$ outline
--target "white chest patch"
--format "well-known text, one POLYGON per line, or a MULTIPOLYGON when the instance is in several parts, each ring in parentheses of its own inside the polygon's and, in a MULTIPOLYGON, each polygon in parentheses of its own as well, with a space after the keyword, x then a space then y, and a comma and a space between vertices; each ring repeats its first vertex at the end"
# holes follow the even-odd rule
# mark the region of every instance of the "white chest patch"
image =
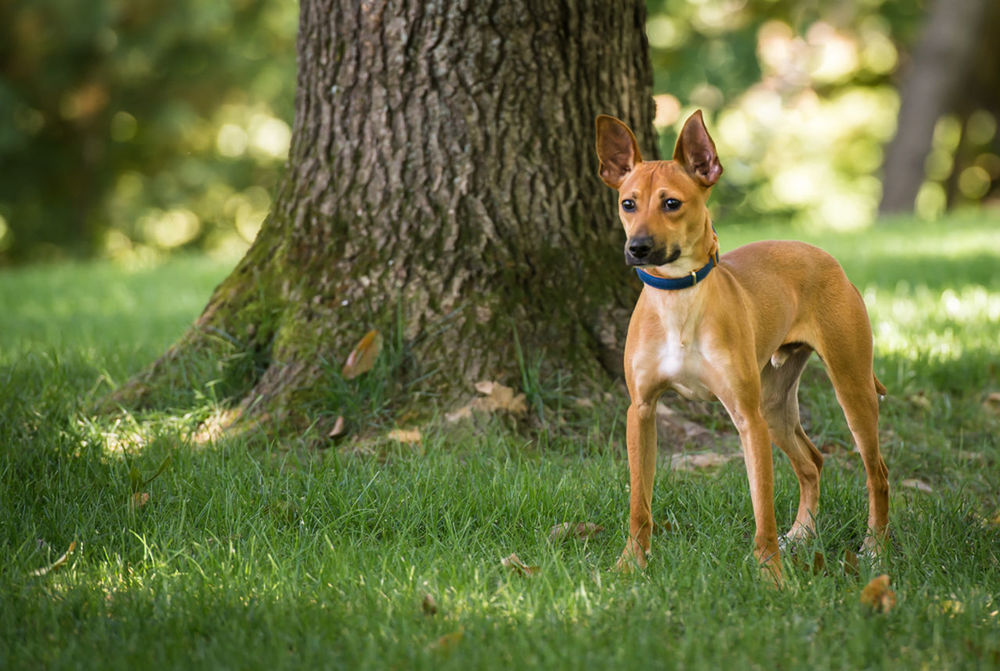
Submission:
POLYGON ((657 358, 659 362, 658 370, 661 377, 673 381, 685 377, 685 372, 688 367, 688 359, 692 358, 687 348, 683 347, 678 340, 671 340, 660 347, 657 358))
POLYGON ((685 397, 693 399, 711 400, 715 397, 708 389, 702 379, 705 363, 702 355, 694 345, 682 345, 679 339, 671 339, 647 351, 646 355, 637 359, 635 373, 642 387, 649 383, 652 387, 660 387, 665 383, 685 397))
POLYGON ((698 341, 697 326, 701 321, 702 309, 696 293, 688 294, 653 294, 649 297, 651 316, 659 322, 646 331, 643 344, 633 356, 633 375, 639 389, 649 391, 671 387, 688 398, 707 399, 715 398, 706 385, 710 368, 698 341))

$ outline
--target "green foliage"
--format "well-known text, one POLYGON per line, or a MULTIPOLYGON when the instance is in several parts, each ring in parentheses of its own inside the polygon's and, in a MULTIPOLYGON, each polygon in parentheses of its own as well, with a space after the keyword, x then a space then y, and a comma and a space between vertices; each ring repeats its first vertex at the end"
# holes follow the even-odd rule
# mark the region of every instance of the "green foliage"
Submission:
POLYGON ((199 0, 122 2, 111 0, 83 3, 60 0, 14 0, 0 8, 0 159, 5 177, 0 182, 0 262, 99 252, 114 256, 197 245, 216 247, 238 233, 251 238, 269 206, 268 190, 274 185, 288 139, 294 81, 296 4, 259 0, 218 3, 199 0))
MULTIPOLYGON (((268 213, 289 138, 293 107, 297 5, 276 0, 240 0, 223 4, 202 0, 99 0, 87 4, 65 0, 12 0, 0 8, 0 264, 85 255, 144 260, 172 250, 236 248, 252 238, 268 213)), ((912 0, 847 0, 834 3, 773 0, 647 0, 648 23, 662 155, 669 156, 679 124, 695 106, 705 110, 726 171, 712 198, 718 211, 755 224, 776 216, 823 228, 858 228, 872 221, 880 191, 881 147, 895 132, 897 67, 918 35, 926 3, 912 0)), ((963 132, 956 118, 942 119, 928 163, 928 180, 916 204, 922 217, 937 217, 947 205, 982 202, 1000 177, 995 114, 978 109, 963 132)))
MULTIPOLYGON (((809 3, 766 0, 729 1, 648 0, 647 33, 651 47, 661 155, 669 158, 679 126, 694 108, 703 108, 726 172, 713 197, 716 210, 755 224, 777 216, 818 228, 857 229, 872 222, 881 193, 882 146, 892 138, 897 122, 899 64, 905 60, 923 20, 923 3, 900 0, 851 0, 833 3, 809 3)), ((916 212, 925 218, 936 218, 948 206, 975 204, 987 197, 1000 177, 995 113, 978 109, 962 135, 961 123, 953 117, 942 118, 928 166, 927 181, 916 203, 916 212), (959 151, 959 135, 967 146, 959 151)))
MULTIPOLYGON (((542 378, 524 351, 523 379, 545 405, 545 428, 528 436, 496 420, 481 421, 465 434, 430 421, 418 446, 378 440, 321 450, 303 449, 290 438, 273 437, 251 444, 239 436, 199 445, 191 436, 215 408, 207 396, 200 408, 93 419, 84 412, 107 379, 120 380, 146 363, 184 330, 227 269, 205 257, 176 256, 163 265, 139 270, 94 263, 0 272, 0 490, 0 665, 4 668, 385 668, 638 667, 651 661, 669 668, 992 668, 1000 659, 1000 554, 1000 448, 997 415, 981 402, 1000 387, 994 336, 1000 327, 1000 280, 995 273, 1000 221, 989 215, 952 217, 942 226, 905 219, 858 234, 804 234, 783 227, 756 231, 723 219, 717 223, 724 250, 758 237, 805 237, 835 253, 868 300, 876 333, 876 371, 891 390, 882 407, 881 432, 892 484, 893 547, 882 565, 862 563, 856 576, 842 558, 861 543, 865 520, 864 473, 819 362, 807 370, 801 391, 807 430, 827 452, 818 537, 786 557, 786 589, 775 592, 759 579, 751 554, 752 513, 744 471, 737 461, 711 473, 658 472, 653 518, 670 521, 668 532, 655 536, 650 569, 628 577, 609 571, 624 543, 628 496, 621 394, 587 410, 590 425, 561 426, 557 381, 542 378), (899 602, 889 613, 875 614, 858 602, 862 586, 881 571, 889 574, 899 602), (606 529, 587 541, 549 542, 550 526, 589 521, 606 529), (541 572, 527 578, 503 568, 499 559, 514 552, 541 572), (903 485, 913 478, 925 483, 930 493, 903 485), (437 606, 434 615, 420 606, 428 594, 437 606), (826 567, 814 573, 818 551, 826 567), (53 567, 74 541, 75 550, 53 567)), ((405 360, 405 347, 391 334, 369 382, 333 394, 362 392, 358 410, 385 424, 386 380, 405 360)), ((795 479, 783 456, 775 456, 778 525, 789 526, 798 506, 795 479)))

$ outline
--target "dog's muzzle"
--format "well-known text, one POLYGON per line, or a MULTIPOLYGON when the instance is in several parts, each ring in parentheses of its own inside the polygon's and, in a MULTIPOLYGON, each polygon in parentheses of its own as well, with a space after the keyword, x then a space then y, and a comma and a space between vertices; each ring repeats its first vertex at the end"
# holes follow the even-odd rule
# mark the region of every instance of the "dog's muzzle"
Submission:
POLYGON ((668 255, 665 247, 657 247, 653 236, 646 235, 629 238, 626 242, 625 249, 625 263, 630 266, 655 266, 668 264, 676 260, 680 255, 680 247, 675 247, 668 255))

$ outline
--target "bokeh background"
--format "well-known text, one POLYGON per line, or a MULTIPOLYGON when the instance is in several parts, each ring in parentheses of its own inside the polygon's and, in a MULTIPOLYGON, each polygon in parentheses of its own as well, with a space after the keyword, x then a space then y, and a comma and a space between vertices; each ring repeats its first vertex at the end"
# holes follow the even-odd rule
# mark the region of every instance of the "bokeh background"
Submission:
MULTIPOLYGON (((298 5, 284 0, 8 0, 0 6, 0 265, 94 256, 142 263, 176 251, 196 249, 229 256, 248 245, 266 216, 290 141, 295 81, 295 39, 298 5)), ((805 227, 852 229, 872 225, 878 215, 885 148, 897 132, 903 80, 913 74, 915 49, 938 28, 932 0, 649 0, 647 30, 655 72, 654 89, 662 155, 669 155, 679 123, 695 106, 704 110, 727 171, 713 198, 729 224, 747 225, 780 219, 805 227)), ((937 119, 914 207, 916 215, 932 220, 951 208, 991 206, 997 202, 1000 167, 996 97, 980 93, 1000 90, 1000 64, 949 92, 948 112, 937 119)), ((1000 61, 994 41, 986 30, 961 37, 972 44, 972 59, 1000 61)), ((984 5, 995 0, 954 0, 984 5)))

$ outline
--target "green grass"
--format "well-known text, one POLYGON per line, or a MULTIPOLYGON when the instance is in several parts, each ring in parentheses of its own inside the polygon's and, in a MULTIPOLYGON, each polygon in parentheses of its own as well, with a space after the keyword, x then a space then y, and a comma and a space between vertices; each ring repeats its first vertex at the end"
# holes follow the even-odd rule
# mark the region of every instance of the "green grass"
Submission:
MULTIPOLYGON (((818 243, 839 257, 868 300, 877 335, 877 373, 892 391, 883 405, 882 433, 892 484, 893 549, 880 567, 862 563, 856 576, 840 560, 861 543, 865 510, 863 473, 820 365, 810 367, 802 391, 809 433, 833 451, 824 474, 819 537, 798 553, 809 561, 786 560, 786 589, 767 589, 751 558, 752 517, 743 468, 738 462, 707 474, 659 471, 653 516, 670 521, 671 531, 655 537, 649 570, 633 576, 611 572, 627 523, 627 469, 622 449, 624 399, 617 396, 569 430, 516 433, 499 420, 482 420, 464 433, 429 424, 418 447, 378 441, 362 449, 303 450, 292 441, 192 443, 188 434, 209 408, 108 420, 86 416, 93 397, 158 355, 190 323, 227 269, 202 257, 180 258, 144 271, 125 271, 106 264, 40 267, 0 274, 0 668, 609 668, 996 668, 1000 663, 1000 528, 988 521, 1000 511, 998 418, 982 405, 987 394, 998 391, 997 335, 1000 330, 1000 220, 959 216, 937 225, 903 221, 858 235, 814 235, 720 227, 724 249, 758 237, 798 237, 818 243), (858 602, 863 585, 882 570, 890 575, 899 603, 887 614, 872 613, 858 602), (593 522, 606 530, 587 541, 549 542, 548 529, 559 522, 593 522), (530 577, 512 573, 499 560, 514 552, 541 571, 530 577), (63 566, 36 577, 74 541, 81 543, 63 566), (911 477, 930 484, 930 493, 898 485, 911 477), (815 576, 809 565, 819 551, 826 567, 815 576), (132 505, 134 490, 149 494, 146 505, 132 505), (437 603, 435 615, 420 606, 427 594, 437 603)), ((796 487, 784 456, 777 456, 778 525, 787 527, 795 515, 796 487)))

